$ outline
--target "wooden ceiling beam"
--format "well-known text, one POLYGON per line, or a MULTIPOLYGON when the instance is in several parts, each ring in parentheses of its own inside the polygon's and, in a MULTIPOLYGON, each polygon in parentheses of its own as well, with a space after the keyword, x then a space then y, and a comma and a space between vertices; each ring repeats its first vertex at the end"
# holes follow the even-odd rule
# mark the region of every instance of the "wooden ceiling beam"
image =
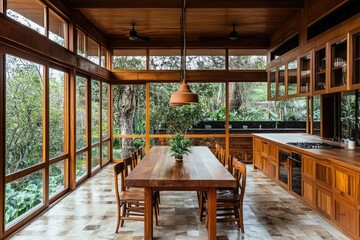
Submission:
MULTIPOLYGON (((289 8, 298 9, 304 7, 304 0, 241 0, 243 1, 235 0, 222 1, 216 0, 193 0, 187 2, 187 8, 289 8)), ((89 8, 182 8, 182 3, 180 0, 176 1, 162 0, 151 1, 145 0, 135 0, 131 1, 125 0, 104 0, 100 1, 78 0, 68 0, 71 4, 72 8, 76 9, 89 8)))
MULTIPOLYGON (((213 40, 200 39, 200 41, 195 39, 193 40, 189 40, 186 42, 187 48, 211 48, 218 49, 216 48, 249 49, 267 49, 270 45, 270 36, 266 35, 260 35, 258 36, 239 36, 239 39, 234 41, 225 39, 213 40)), ((110 49, 122 49, 120 48, 129 49, 152 48, 178 48, 181 46, 180 39, 172 38, 153 39, 150 41, 141 41, 143 40, 132 41, 125 37, 108 37, 108 45, 110 49)))
MULTIPOLYGON (((267 77, 265 70, 240 70, 236 71, 216 70, 188 70, 186 73, 186 78, 188 82, 223 82, 227 81, 238 82, 267 82, 267 77)), ((131 84, 135 83, 158 82, 169 82, 180 83, 180 70, 153 70, 149 71, 145 70, 141 70, 137 71, 132 70, 130 71, 114 71, 112 83, 117 84, 131 84)))

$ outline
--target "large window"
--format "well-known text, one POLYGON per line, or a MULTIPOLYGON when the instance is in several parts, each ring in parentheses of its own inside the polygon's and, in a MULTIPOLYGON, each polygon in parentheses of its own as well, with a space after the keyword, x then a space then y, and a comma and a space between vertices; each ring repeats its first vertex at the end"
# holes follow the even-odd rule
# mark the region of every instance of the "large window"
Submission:
POLYGON ((160 49, 156 50, 150 50, 149 54, 150 56, 150 70, 179 70, 180 68, 181 63, 180 50, 168 49, 160 49))
POLYGON ((141 49, 137 50, 113 50, 112 69, 115 70, 145 70, 146 68, 146 50, 144 49, 141 49))
POLYGON ((208 49, 202 50, 204 49, 190 49, 187 51, 186 64, 186 68, 190 70, 225 70, 225 50, 221 50, 213 49, 215 50, 208 49))
POLYGON ((15 0, 7 0, 6 3, 7 8, 6 13, 7 16, 24 25, 32 29, 41 34, 47 36, 51 40, 55 42, 64 47, 67 47, 67 34, 68 26, 67 22, 63 19, 50 8, 47 15, 45 10, 47 6, 40 1, 36 0, 28 0, 21 4, 15 0))
POLYGON ((117 159, 129 156, 132 151, 139 147, 144 146, 144 140, 136 136, 145 136, 145 85, 115 85, 113 88, 113 117, 114 121, 113 126, 114 131, 113 134, 114 138, 113 143, 113 158, 117 159))
POLYGON ((93 148, 92 146, 91 165, 92 169, 96 168, 96 167, 100 166, 100 144, 99 146, 100 138, 100 108, 101 110, 100 101, 100 86, 101 82, 92 79, 91 84, 91 141, 93 148), (98 144, 96 145, 93 144, 98 144))
MULTIPOLYGON (((258 55, 249 54, 249 50, 245 51, 240 49, 233 49, 229 50, 229 70, 241 70, 262 69, 266 69, 266 60, 265 51, 259 51, 258 55)), ((251 52, 256 52, 256 50, 255 50, 251 52)))
POLYGON ((100 66, 105 68, 106 66, 106 56, 107 52, 106 48, 102 46, 97 42, 89 36, 87 35, 79 29, 76 29, 77 37, 77 54, 100 66))
POLYGON ((44 78, 43 80, 44 66, 24 59, 9 55, 6 55, 6 174, 13 173, 37 164, 43 161, 42 155, 43 153, 43 116, 42 112, 44 107, 42 102, 43 96, 44 78))

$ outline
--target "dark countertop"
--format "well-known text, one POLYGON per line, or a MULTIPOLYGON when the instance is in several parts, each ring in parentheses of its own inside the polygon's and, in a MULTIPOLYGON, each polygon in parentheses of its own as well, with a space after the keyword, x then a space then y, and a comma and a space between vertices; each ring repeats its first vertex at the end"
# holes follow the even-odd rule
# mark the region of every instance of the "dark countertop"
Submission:
POLYGON ((336 145, 344 147, 346 144, 331 141, 323 139, 317 136, 306 134, 290 134, 281 133, 277 134, 253 134, 254 137, 258 137, 267 140, 271 141, 279 145, 280 147, 288 149, 295 152, 305 154, 320 159, 333 161, 339 164, 344 164, 348 165, 355 166, 360 170, 360 149, 358 146, 356 149, 352 150, 346 148, 340 149, 305 149, 293 146, 286 144, 288 142, 324 142, 332 145, 336 145))

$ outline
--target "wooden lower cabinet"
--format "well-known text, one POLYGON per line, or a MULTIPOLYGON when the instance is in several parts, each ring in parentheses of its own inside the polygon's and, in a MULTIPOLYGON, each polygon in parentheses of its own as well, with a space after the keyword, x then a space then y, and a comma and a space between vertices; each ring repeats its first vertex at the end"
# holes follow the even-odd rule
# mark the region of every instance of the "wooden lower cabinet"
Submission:
POLYGON ((315 189, 313 181, 306 179, 308 178, 303 177, 302 182, 302 197, 304 201, 312 207, 314 207, 315 203, 315 189))
POLYGON ((342 167, 334 166, 333 171, 334 169, 334 184, 333 186, 334 194, 337 194, 341 196, 349 202, 349 203, 354 204, 356 203, 356 193, 355 189, 356 181, 356 173, 348 169, 342 167))
POLYGON ((277 167, 276 163, 272 162, 273 161, 268 161, 267 164, 267 173, 268 177, 274 180, 276 179, 276 175, 277 167))
POLYGON ((336 196, 334 196, 334 215, 333 219, 334 223, 346 233, 350 236, 354 237, 355 238, 357 234, 358 231, 357 226, 357 214, 358 212, 356 207, 343 200, 336 196))
POLYGON ((260 170, 262 170, 262 158, 260 153, 258 152, 254 152, 254 156, 253 163, 254 167, 260 170))
POLYGON ((360 207, 358 210, 358 231, 357 236, 359 240, 360 238, 360 207))
POLYGON ((331 220, 332 210, 332 195, 331 191, 324 189, 321 187, 317 185, 316 187, 315 198, 315 208, 325 217, 330 220, 331 220))

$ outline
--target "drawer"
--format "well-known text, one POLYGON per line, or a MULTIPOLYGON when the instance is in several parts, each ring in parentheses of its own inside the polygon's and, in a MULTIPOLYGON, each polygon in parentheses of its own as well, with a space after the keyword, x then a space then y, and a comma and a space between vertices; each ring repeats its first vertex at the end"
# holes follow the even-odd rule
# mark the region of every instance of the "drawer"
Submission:
POLYGON ((331 220, 332 210, 332 193, 329 191, 319 186, 316 186, 315 201, 315 206, 318 211, 325 217, 330 220, 331 220))

